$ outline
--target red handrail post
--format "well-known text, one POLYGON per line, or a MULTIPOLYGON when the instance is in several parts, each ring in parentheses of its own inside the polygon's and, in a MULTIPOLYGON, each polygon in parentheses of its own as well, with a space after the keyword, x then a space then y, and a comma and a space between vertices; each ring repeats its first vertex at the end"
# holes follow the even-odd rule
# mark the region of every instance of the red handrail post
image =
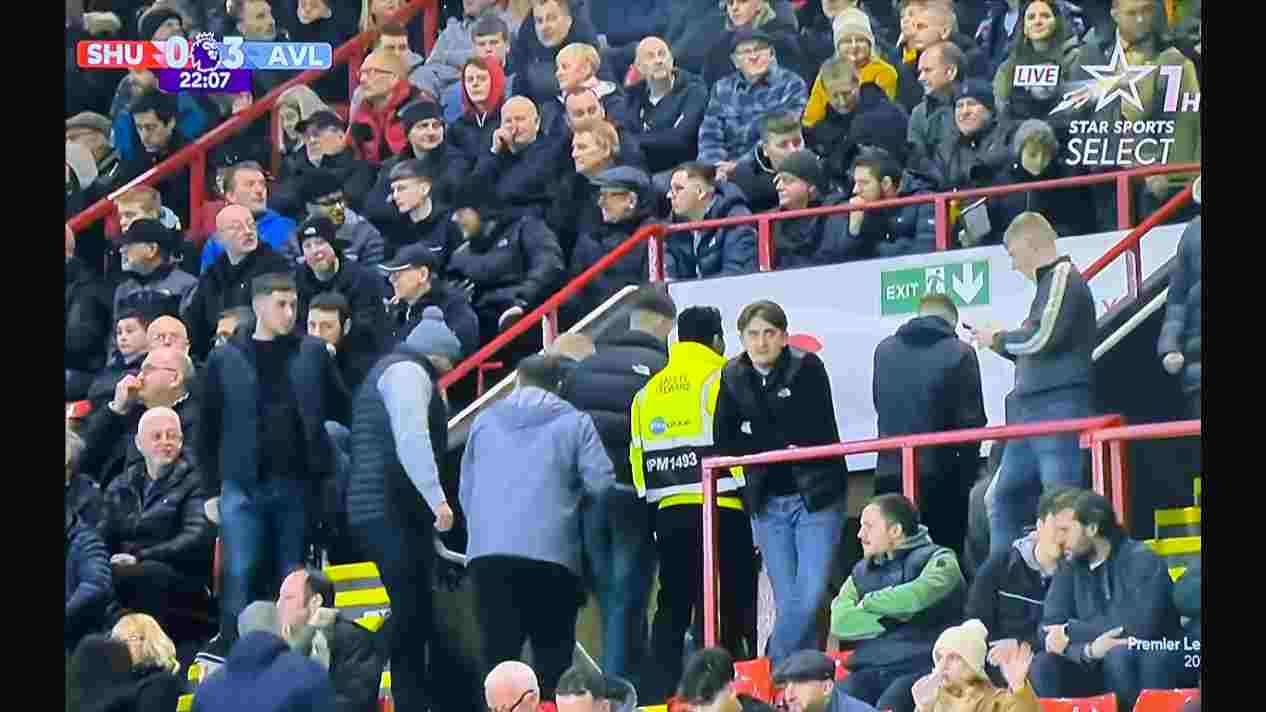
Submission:
POLYGON ((665 250, 664 236, 661 234, 655 234, 649 238, 648 253, 648 277, 651 282, 663 282, 665 278, 664 256, 665 250))
POLYGON ((196 235, 201 234, 201 227, 203 209, 206 199, 205 180, 206 176, 207 150, 203 148, 195 153, 190 168, 190 226, 191 234, 196 235))
POLYGON ((1093 491, 1101 495, 1108 496, 1105 488, 1107 463, 1106 450, 1104 443, 1100 441, 1092 441, 1090 446, 1092 462, 1091 463, 1091 487, 1093 491))
POLYGON ((773 270, 773 247, 771 235, 770 220, 763 216, 758 222, 758 234, 757 238, 758 260, 759 271, 766 272, 773 270))
POLYGON ((558 321, 558 310, 555 308, 548 311, 542 319, 543 341, 543 345, 547 349, 551 346, 557 337, 559 332, 558 321))
POLYGON ((1107 445, 1108 450, 1107 454, 1111 483, 1110 500, 1119 517, 1120 523, 1125 530, 1129 532, 1130 520, 1129 495, 1127 474, 1128 460, 1127 443, 1122 440, 1112 440, 1107 445))
POLYGON ((1118 229, 1129 230, 1132 226, 1131 184, 1129 175, 1121 175, 1116 178, 1117 207, 1118 217, 1118 229))
POLYGON ((939 195, 934 202, 934 211, 936 227, 936 249, 939 251, 944 251, 949 249, 948 205, 945 197, 939 195))
POLYGON ((916 447, 907 446, 901 448, 902 466, 903 492, 911 502, 918 503, 919 490, 918 467, 919 456, 916 447))
POLYGON ((719 600, 720 596, 718 544, 718 524, 716 470, 705 466, 702 470, 703 564, 704 610, 704 647, 712 647, 718 645, 719 637, 719 600))

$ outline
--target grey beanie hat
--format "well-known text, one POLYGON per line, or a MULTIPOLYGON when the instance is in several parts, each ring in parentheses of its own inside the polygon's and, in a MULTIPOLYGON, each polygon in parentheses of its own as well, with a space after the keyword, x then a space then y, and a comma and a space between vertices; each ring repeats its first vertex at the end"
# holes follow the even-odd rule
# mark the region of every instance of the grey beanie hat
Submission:
POLYGON ((267 632, 277 636, 281 636, 281 626, 277 607, 274 602, 260 600, 250 604, 238 615, 238 626, 239 636, 243 637, 254 632, 267 632))
POLYGON ((1024 146, 1029 140, 1037 139, 1041 145, 1049 150, 1053 156, 1058 154, 1059 146, 1058 140, 1052 127, 1046 122, 1039 119, 1028 119, 1021 123, 1014 134, 1012 144, 1012 154, 1018 159, 1022 152, 1024 146))
POLYGON ((447 357, 455 366, 461 359, 461 345, 454 333, 445 323, 443 311, 439 307, 429 306, 424 309, 421 321, 415 326, 406 339, 406 345, 424 354, 433 354, 447 357))

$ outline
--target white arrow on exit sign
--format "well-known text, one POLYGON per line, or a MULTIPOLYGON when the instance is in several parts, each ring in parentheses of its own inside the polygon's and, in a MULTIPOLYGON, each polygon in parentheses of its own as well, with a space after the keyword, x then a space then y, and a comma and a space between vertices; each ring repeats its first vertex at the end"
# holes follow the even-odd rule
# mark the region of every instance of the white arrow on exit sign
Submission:
POLYGON ((974 273, 973 263, 968 262, 961 265, 962 274, 961 279, 958 274, 954 274, 951 279, 953 291, 961 298, 964 304, 971 304, 979 294, 984 286, 984 273, 974 273))

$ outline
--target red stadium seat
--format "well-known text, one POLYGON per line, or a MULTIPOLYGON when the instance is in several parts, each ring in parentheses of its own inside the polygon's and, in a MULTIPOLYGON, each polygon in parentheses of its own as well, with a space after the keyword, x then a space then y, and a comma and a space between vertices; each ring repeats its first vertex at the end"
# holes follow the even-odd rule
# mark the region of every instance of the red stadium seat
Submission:
POLYGON ((836 661, 835 681, 843 680, 850 672, 846 666, 847 661, 853 654, 853 650, 847 650, 843 651, 826 651, 827 655, 836 661))
POLYGON ((772 665, 768 656, 734 663, 735 673, 734 685, 736 692, 744 693, 768 703, 773 700, 772 665))
POLYGON ((1108 693, 1100 696, 1079 698, 1043 698, 1039 700, 1043 712, 1118 712, 1118 706, 1116 697, 1114 693, 1108 693))
POLYGON ((1200 697, 1200 691, 1196 689, 1175 689, 1161 690, 1154 689, 1141 691, 1134 708, 1134 712, 1179 712, 1186 703, 1200 697))

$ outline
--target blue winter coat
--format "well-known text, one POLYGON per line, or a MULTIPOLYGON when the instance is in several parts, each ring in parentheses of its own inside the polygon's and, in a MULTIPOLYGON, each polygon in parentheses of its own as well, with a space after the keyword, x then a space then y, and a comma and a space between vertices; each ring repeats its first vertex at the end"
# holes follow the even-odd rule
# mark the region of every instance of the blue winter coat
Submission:
MULTIPOLYGON (((696 248, 692 231, 671 234, 665 241, 665 274, 672 279, 689 279, 750 273, 756 271, 756 233, 754 225, 747 224, 704 230, 696 248)), ((727 183, 717 185, 717 198, 703 219, 708 220, 744 216, 751 214, 739 189, 727 183)), ((681 219, 674 218, 674 222, 685 222, 681 219)))
POLYGON ((106 611, 113 598, 112 578, 107 549, 95 529, 83 522, 72 512, 67 510, 65 514, 65 610, 64 633, 66 649, 71 650, 84 635, 98 631, 105 625, 106 611))
POLYGON ((315 662, 291 651, 289 645, 281 638, 266 632, 253 632, 241 638, 233 647, 223 667, 198 687, 192 705, 193 712, 219 712, 225 710, 236 712, 332 712, 336 710, 335 693, 327 672, 315 662))
MULTIPOLYGON (((267 243, 279 254, 285 257, 293 264, 297 263, 301 253, 297 251, 298 244, 291 240, 297 229, 297 223, 292 219, 267 208, 264 213, 256 217, 256 223, 259 239, 267 243)), ((200 273, 205 273, 220 255, 224 253, 224 249, 217 239, 207 239, 202 253, 200 273)))

